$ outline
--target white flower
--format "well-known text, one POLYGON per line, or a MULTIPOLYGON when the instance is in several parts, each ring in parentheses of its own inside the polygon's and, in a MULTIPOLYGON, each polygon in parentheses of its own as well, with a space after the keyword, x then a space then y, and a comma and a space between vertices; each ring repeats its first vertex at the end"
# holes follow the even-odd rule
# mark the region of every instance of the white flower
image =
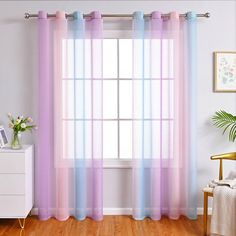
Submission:
POLYGON ((10 113, 7 114, 9 118, 12 118, 12 114, 10 113))
POLYGON ((21 115, 20 118, 22 121, 24 117, 21 115))
POLYGON ((22 129, 26 128, 26 124, 24 123, 22 123, 21 126, 21 128, 24 128, 22 129))
POLYGON ((21 121, 22 120, 18 118, 17 120, 16 118, 15 125, 18 125, 21 121))
POLYGON ((14 128, 14 124, 13 123, 9 123, 9 128, 14 128))
POLYGON ((33 122, 33 119, 30 117, 28 117, 27 120, 29 122, 33 122))

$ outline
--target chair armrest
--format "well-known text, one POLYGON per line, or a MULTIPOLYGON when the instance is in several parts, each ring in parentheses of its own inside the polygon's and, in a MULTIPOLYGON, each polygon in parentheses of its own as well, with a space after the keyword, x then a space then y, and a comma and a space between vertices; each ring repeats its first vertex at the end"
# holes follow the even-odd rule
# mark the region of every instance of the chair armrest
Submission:
POLYGON ((223 178, 223 160, 236 160, 236 152, 231 152, 233 153, 228 153, 222 154, 211 156, 211 158, 209 159, 214 160, 218 160, 220 161, 219 172, 219 180, 222 180, 223 178))
POLYGON ((236 152, 231 152, 233 153, 228 153, 222 154, 211 156, 211 158, 209 159, 214 160, 221 160, 225 159, 230 160, 236 160, 236 152))

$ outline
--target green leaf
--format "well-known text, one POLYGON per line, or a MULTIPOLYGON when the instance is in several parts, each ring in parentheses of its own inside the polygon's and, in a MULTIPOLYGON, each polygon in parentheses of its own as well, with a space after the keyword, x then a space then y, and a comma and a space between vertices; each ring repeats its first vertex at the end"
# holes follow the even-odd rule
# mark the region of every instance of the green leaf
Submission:
POLYGON ((214 113, 216 114, 212 117, 213 123, 216 127, 220 128, 224 128, 223 133, 224 135, 227 130, 228 132, 229 141, 230 141, 234 142, 236 139, 236 116, 233 115, 223 110, 221 110, 214 113))

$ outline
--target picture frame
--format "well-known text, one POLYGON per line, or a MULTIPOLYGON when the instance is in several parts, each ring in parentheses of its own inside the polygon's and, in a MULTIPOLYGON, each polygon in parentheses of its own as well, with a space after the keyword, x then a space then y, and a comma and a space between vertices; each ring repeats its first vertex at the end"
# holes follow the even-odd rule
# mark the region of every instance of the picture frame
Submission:
POLYGON ((214 92, 236 92, 236 51, 217 51, 219 52, 214 52, 214 92))
POLYGON ((3 126, 0 126, 0 148, 1 148, 5 147, 8 143, 8 139, 4 128, 3 126))

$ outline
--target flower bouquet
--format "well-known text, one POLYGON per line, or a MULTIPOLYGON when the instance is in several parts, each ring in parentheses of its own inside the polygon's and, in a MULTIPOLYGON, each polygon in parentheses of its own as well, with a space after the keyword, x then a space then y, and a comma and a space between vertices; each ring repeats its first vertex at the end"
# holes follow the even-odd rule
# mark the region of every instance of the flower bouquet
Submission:
POLYGON ((19 116, 16 118, 13 117, 9 112, 8 117, 10 121, 9 126, 13 131, 11 144, 11 148, 14 149, 20 149, 22 148, 21 141, 21 133, 27 131, 32 131, 33 129, 37 129, 37 126, 33 124, 32 125, 33 119, 30 117, 28 117, 24 118, 23 116, 19 116))

